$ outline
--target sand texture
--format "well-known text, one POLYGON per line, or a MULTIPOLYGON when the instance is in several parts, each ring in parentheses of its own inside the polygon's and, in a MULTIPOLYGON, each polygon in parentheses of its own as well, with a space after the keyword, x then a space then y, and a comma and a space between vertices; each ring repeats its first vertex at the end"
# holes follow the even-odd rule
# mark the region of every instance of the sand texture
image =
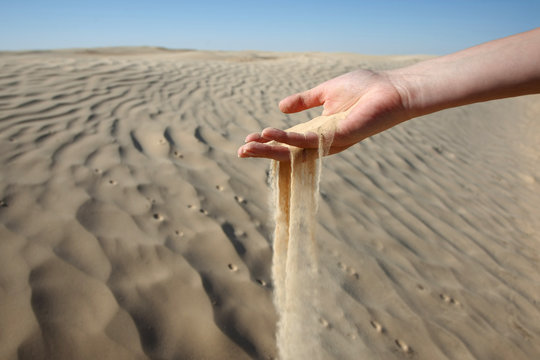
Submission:
MULTIPOLYGON (((0 359, 221 359, 276 359, 276 312, 273 305, 272 250, 273 216, 270 209, 269 160, 237 158, 236 151, 246 134, 270 126, 286 128, 320 115, 320 108, 294 115, 282 115, 276 106, 279 99, 354 68, 383 69, 409 64, 419 59, 411 56, 381 57, 344 54, 170 51, 152 48, 115 48, 41 52, 0 53, 0 359)), ((316 235, 319 273, 313 280, 319 289, 317 321, 321 359, 538 359, 540 350, 540 96, 531 96, 462 107, 410 121, 323 161, 316 235)))

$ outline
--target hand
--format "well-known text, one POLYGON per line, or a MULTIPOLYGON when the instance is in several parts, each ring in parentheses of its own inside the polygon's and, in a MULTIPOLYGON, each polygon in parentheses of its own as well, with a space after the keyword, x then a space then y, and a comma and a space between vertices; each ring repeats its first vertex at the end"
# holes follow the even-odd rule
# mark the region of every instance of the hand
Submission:
POLYGON ((280 109, 287 114, 324 105, 323 116, 287 131, 268 128, 259 133, 252 133, 246 137, 246 144, 239 148, 238 157, 264 157, 282 161, 289 161, 289 146, 304 148, 316 148, 318 144, 317 135, 309 131, 317 129, 314 125, 326 121, 338 121, 329 154, 337 153, 368 137, 414 117, 424 115, 448 108, 484 101, 523 95, 540 93, 540 27, 530 31, 478 45, 459 52, 420 62, 404 68, 380 73, 360 70, 343 75, 323 83, 310 90, 287 97, 280 102, 280 109))
POLYGON ((245 140, 246 144, 240 147, 238 151, 238 157, 262 157, 282 161, 289 161, 289 149, 286 145, 294 146, 302 148, 316 148, 318 144, 318 137, 311 129, 315 130, 315 123, 338 120, 329 154, 338 153, 366 138, 382 131, 408 119, 402 96, 397 85, 397 81, 388 73, 378 73, 370 71, 358 70, 335 78, 325 82, 310 90, 290 96, 282 100, 279 105, 281 111, 285 113, 293 113, 322 105, 324 109, 322 116, 304 124, 301 132, 295 132, 295 126, 288 131, 271 128, 265 128, 262 132, 249 134, 245 140))

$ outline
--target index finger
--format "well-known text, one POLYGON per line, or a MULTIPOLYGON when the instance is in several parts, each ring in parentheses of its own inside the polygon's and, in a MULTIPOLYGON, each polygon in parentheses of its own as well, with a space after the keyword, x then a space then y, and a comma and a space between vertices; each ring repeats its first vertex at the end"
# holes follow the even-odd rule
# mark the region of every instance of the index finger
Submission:
POLYGON ((251 142, 242 146, 238 150, 238 157, 243 158, 251 157, 260 158, 267 158, 279 161, 289 161, 290 152, 288 147, 284 146, 270 143, 271 144, 256 142, 251 142))
POLYGON ((261 135, 264 139, 269 140, 273 140, 277 142, 301 148, 317 148, 319 145, 319 138, 317 134, 313 132, 301 133, 286 131, 278 129, 272 128, 267 128, 262 131, 261 135))

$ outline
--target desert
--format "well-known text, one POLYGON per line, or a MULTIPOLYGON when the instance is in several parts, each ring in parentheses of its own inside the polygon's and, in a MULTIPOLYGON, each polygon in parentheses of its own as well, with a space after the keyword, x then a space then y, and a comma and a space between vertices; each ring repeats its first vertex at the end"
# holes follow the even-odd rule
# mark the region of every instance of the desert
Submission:
MULTIPOLYGON (((274 220, 270 204, 269 160, 237 158, 236 150, 248 133, 270 126, 287 128, 321 115, 319 108, 288 116, 280 112, 276 103, 284 97, 356 68, 379 70, 401 67, 425 59, 426 55, 376 56, 343 53, 173 50, 147 47, 0 52, 0 359, 277 359, 276 328, 278 317, 274 305, 272 270, 274 220)), ((409 121, 323 160, 316 234, 320 272, 314 283, 301 286, 321 288, 317 315, 320 337, 317 345, 319 359, 539 359, 540 355, 540 96, 532 95, 454 108, 409 121)))

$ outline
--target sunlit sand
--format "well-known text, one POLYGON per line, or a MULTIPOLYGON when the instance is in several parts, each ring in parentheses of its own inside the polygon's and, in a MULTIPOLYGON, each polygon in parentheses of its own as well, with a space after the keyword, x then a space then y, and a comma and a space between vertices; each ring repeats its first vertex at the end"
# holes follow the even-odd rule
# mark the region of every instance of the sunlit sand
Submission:
POLYGON ((384 57, 343 54, 173 51, 151 48, 111 48, 0 54, 0 359, 278 359, 278 345, 284 356, 316 354, 319 359, 534 359, 540 357, 540 258, 538 247, 540 224, 540 97, 533 96, 472 105, 412 120, 324 160, 319 186, 315 159, 293 177, 297 218, 290 221, 307 241, 288 243, 283 269, 291 269, 292 260, 309 272, 272 273, 274 235, 274 215, 270 205, 269 160, 236 158, 236 150, 248 133, 270 126, 285 129, 320 115, 320 108, 294 115, 282 115, 277 108, 279 99, 355 68, 384 69, 407 65, 422 58, 413 56, 384 57), (275 302, 284 322, 279 325, 275 302), (285 323, 290 329, 276 331, 285 323))

